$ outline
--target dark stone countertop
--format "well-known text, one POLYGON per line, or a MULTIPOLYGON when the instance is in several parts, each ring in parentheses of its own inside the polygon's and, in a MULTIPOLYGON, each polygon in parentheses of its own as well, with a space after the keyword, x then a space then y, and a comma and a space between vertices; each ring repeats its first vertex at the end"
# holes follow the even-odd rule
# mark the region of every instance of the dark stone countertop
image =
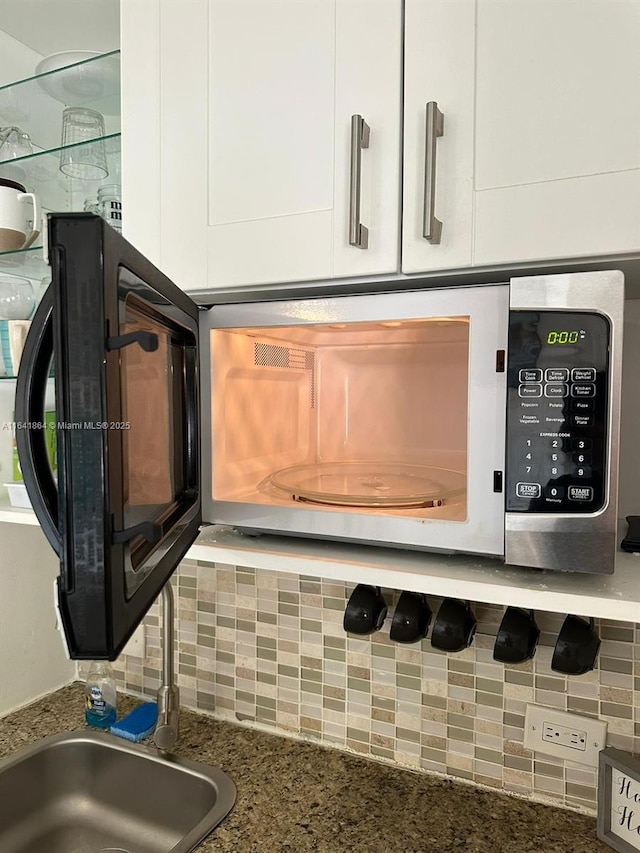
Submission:
MULTIPOLYGON (((198 849, 198 853, 411 853, 610 853, 611 848, 597 840, 595 820, 580 814, 393 767, 308 743, 263 733, 182 710, 178 755, 222 768, 233 778, 239 792, 234 810, 198 849)), ((82 686, 76 683, 0 720, 0 758, 51 734, 84 728, 82 686)), ((119 714, 128 710, 136 703, 130 697, 119 696, 119 714)))

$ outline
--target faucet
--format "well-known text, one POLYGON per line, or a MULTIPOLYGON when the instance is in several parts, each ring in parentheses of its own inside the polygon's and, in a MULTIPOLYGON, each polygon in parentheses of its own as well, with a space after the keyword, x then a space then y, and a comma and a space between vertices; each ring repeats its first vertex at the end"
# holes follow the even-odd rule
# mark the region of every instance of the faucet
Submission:
POLYGON ((179 734, 179 689, 175 681, 174 650, 174 597, 170 582, 168 580, 162 591, 162 656, 163 660, 161 685, 157 692, 157 703, 158 711, 156 727, 154 732, 153 739, 157 748, 163 751, 169 751, 176 745, 179 734))

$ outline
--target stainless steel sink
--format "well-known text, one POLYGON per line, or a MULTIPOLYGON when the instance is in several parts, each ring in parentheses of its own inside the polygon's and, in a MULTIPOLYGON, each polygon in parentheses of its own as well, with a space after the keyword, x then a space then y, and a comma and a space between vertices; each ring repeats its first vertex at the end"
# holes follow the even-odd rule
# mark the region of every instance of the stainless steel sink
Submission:
POLYGON ((88 731, 52 736, 0 761, 0 853, 167 853, 190 853, 230 811, 235 802, 236 788, 230 778, 220 770, 173 756, 165 756, 154 749, 124 741, 108 734, 88 731))

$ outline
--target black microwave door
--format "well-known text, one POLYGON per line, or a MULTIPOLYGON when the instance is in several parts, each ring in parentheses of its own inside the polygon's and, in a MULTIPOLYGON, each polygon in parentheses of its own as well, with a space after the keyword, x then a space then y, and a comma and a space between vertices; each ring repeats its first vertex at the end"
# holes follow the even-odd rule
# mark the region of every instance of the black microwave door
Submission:
POLYGON ((99 217, 87 214, 51 214, 47 223, 52 282, 33 320, 19 371, 16 407, 18 449, 25 485, 44 531, 59 556, 61 569, 57 584, 58 606, 71 658, 115 660, 197 535, 201 519, 199 448, 198 307, 186 295, 99 217), (57 485, 49 465, 44 436, 44 397, 52 356, 55 379, 57 446, 57 485))

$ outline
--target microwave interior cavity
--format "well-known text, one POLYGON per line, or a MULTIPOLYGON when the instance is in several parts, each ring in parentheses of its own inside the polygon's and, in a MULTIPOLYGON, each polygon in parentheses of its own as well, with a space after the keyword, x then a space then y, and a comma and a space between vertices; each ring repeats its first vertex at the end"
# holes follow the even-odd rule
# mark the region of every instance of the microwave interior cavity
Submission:
POLYGON ((256 504, 308 506, 315 509, 465 521, 467 513, 467 468, 470 316, 445 316, 420 319, 221 329, 210 330, 213 443, 212 499, 256 504))

